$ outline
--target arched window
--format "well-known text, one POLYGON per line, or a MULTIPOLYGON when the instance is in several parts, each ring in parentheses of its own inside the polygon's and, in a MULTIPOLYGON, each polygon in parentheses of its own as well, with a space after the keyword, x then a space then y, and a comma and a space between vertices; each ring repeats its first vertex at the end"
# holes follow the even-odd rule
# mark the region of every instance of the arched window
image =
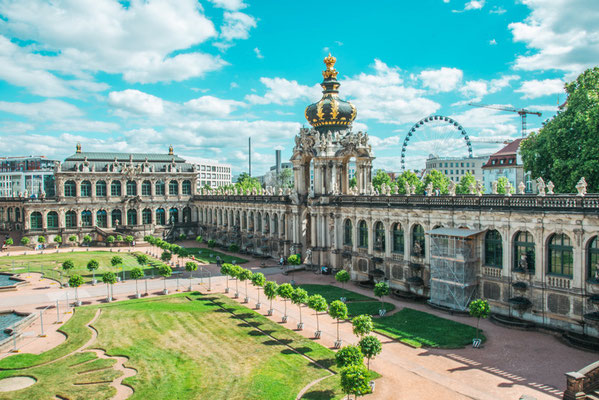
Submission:
POLYGON ((21 218, 21 209, 17 207, 16 209, 15 207, 15 220, 16 222, 20 222, 21 218))
POLYGON ((496 230, 488 230, 485 236, 485 265, 493 267, 502 268, 502 241, 501 234, 496 230))
POLYGON ((116 180, 111 182, 111 196, 121 196, 122 194, 122 186, 120 181, 116 180))
POLYGON ((273 228, 272 233, 276 235, 278 234, 279 226, 278 216, 279 215, 275 214, 273 216, 273 228))
POLYGON ((419 224, 417 224, 413 227, 412 236, 412 255, 419 257, 424 257, 426 249, 425 248, 425 235, 423 227, 419 224))
POLYGON ((270 232, 270 217, 268 213, 266 213, 264 217, 264 232, 265 234, 269 234, 270 232))
POLYGON ((159 225, 165 225, 166 223, 165 210, 162 208, 158 208, 156 211, 156 224, 159 225))
POLYGON ((343 244, 346 246, 352 246, 353 244, 353 229, 352 222, 350 219, 346 219, 344 223, 344 229, 343 244))
POLYGON ((83 227, 91 227, 92 225, 92 216, 91 211, 87 210, 81 212, 81 223, 83 227))
POLYGON ((107 186, 105 181, 101 180, 96 182, 96 196, 99 197, 106 197, 107 193, 107 186))
POLYGON ((375 223, 375 230, 374 228, 375 237, 374 248, 375 250, 384 252, 385 250, 385 229, 383 223, 379 221, 375 223))
POLYGON ((262 216, 260 212, 258 212, 257 215, 256 228, 256 232, 261 233, 262 231, 262 216))
POLYGON ((64 183, 64 196, 67 197, 75 197, 76 195, 76 184, 74 181, 70 180, 64 183))
POLYGON ((142 224, 151 224, 152 222, 152 211, 149 209, 147 208, 142 211, 142 224))
POLYGON ((80 193, 81 197, 91 197, 92 188, 91 183, 90 181, 86 180, 81 182, 80 193))
POLYGON ((182 183, 182 194, 185 195, 191 195, 192 189, 191 182, 188 180, 184 180, 182 183))
POLYGON ((129 209, 127 212, 127 225, 137 225, 137 211, 134 209, 129 209))
POLYGON ((514 271, 534 273, 535 269, 535 246, 533 237, 528 231, 521 231, 515 236, 514 245, 514 252, 513 269, 514 271))
POLYGON ((122 213, 120 209, 116 209, 111 212, 111 219, 112 225, 113 227, 117 227, 118 225, 122 225, 123 223, 122 213))
POLYGON ((173 180, 169 182, 169 195, 178 195, 178 182, 174 180, 173 180))
POLYGON ((392 228, 393 232, 393 244, 392 251, 395 253, 399 254, 403 254, 404 252, 404 233, 402 227, 400 223, 395 223, 392 228))
POLYGON ((191 222, 191 208, 189 207, 185 207, 183 210, 183 221, 187 223, 191 222))
POLYGON ((250 212, 248 222, 248 229, 250 232, 254 232, 254 224, 255 220, 254 215, 254 211, 250 212))
POLYGON ((137 194, 137 184, 135 181, 129 180, 131 181, 127 181, 126 186, 126 190, 127 196, 136 196, 137 194))
POLYGON ((366 222, 363 220, 359 222, 359 242, 358 247, 365 248, 369 247, 368 246, 368 228, 366 222))
POLYGON ((175 223, 179 221, 179 217, 178 210, 177 208, 171 208, 169 211, 169 223, 175 223))
POLYGON ((30 229, 33 230, 42 230, 42 214, 39 212, 32 212, 30 216, 30 229))
POLYGON ((573 272, 573 248, 569 236, 562 234, 553 234, 550 240, 548 248, 549 253, 548 256, 549 266, 548 270, 549 274, 561 275, 571 277, 573 272))
POLYGON ((160 195, 165 195, 165 182, 163 181, 157 181, 155 185, 155 193, 157 196, 160 195))
POLYGON ((223 225, 222 210, 220 209, 218 210, 217 211, 217 225, 221 226, 223 225))
POLYGON ((47 228, 49 229, 53 229, 58 228, 58 216, 57 212, 53 211, 52 211, 47 214, 47 228))
POLYGON ((65 214, 65 227, 68 228, 73 228, 77 226, 77 215, 75 211, 67 211, 65 214))
POLYGON ((591 241, 588 246, 587 263, 587 268, 589 275, 589 279, 599 281, 599 240, 596 235, 591 241))
POLYGON ((152 185, 150 181, 146 180, 142 182, 141 191, 142 192, 141 195, 144 196, 151 196, 151 187, 152 185))
POLYGON ((96 212, 96 226, 102 228, 106 228, 107 226, 107 212, 104 210, 100 210, 96 212))
POLYGON ((244 211, 242 215, 241 224, 243 229, 245 230, 247 226, 247 215, 245 211, 244 211))

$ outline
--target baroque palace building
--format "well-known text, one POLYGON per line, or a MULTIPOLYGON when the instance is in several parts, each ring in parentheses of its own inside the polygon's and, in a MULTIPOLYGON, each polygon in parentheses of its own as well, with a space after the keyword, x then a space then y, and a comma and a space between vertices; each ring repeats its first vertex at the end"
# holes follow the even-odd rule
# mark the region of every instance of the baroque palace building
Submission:
POLYGON ((276 257, 299 253, 306 264, 347 269, 354 280, 368 282, 386 280, 397 296, 427 299, 432 306, 463 312, 471 299, 487 298, 496 314, 532 322, 544 327, 599 336, 599 195, 586 193, 584 181, 578 186, 578 195, 555 195, 540 181, 539 194, 488 194, 426 196, 391 194, 389 187, 377 192, 371 186, 373 153, 366 133, 353 131, 351 127, 357 113, 356 106, 340 99, 335 59, 329 55, 325 61, 322 99, 306 108, 305 116, 312 127, 299 129, 292 155, 295 188, 287 191, 270 189, 246 194, 234 191, 195 189, 197 170, 174 155, 141 155, 93 153, 76 153, 56 168, 57 197, 50 199, 0 199, 0 227, 16 230, 22 235, 77 233, 91 232, 100 242, 104 231, 116 228, 135 233, 140 237, 145 233, 159 234, 171 221, 170 234, 200 234, 226 247, 236 243, 244 253, 276 257), (355 168, 356 188, 349 187, 349 165, 355 168))

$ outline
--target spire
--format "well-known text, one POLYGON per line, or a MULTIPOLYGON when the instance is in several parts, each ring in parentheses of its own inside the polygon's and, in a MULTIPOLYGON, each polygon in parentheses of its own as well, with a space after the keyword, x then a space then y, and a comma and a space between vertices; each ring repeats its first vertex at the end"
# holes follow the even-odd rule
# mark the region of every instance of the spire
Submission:
POLYGON ((167 154, 171 155, 174 155, 174 150, 172 145, 170 145, 169 148, 169 153, 167 154))
POLYGON ((82 152, 82 147, 79 141, 76 146, 76 153, 79 154, 82 152))

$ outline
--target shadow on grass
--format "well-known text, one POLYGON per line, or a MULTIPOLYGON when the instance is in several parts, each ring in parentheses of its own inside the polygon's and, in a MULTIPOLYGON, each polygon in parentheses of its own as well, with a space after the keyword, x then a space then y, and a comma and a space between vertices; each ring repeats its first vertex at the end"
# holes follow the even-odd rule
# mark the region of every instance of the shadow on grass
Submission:
POLYGON ((333 390, 316 390, 312 391, 309 391, 304 394, 302 398, 302 399, 311 400, 325 400, 334 399, 336 394, 333 390))

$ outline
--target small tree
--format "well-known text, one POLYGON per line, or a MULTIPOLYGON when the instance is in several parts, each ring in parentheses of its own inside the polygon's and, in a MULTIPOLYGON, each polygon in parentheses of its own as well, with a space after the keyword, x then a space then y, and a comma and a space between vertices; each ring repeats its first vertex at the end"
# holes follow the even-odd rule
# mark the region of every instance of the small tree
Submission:
POLYGON ((87 264, 87 268, 91 273, 92 271, 92 278, 95 283, 95 269, 96 271, 99 267, 99 263, 97 260, 93 259, 91 259, 87 264))
POLYGON ((266 297, 270 300, 270 309, 272 313, 272 300, 276 298, 278 291, 278 286, 277 282, 269 281, 265 283, 264 288, 264 293, 266 297))
POLYGON ((490 307, 488 301, 483 299, 478 299, 473 301, 469 305, 469 314, 472 316, 477 318, 476 333, 476 339, 479 339, 479 324, 481 318, 487 318, 490 313, 490 307))
POLYGON ((213 240, 212 239, 208 240, 207 244, 209 248, 214 248, 216 244, 217 243, 213 240))
POLYGON ((39 244, 40 243, 41 244, 46 243, 46 240, 44 236, 38 236, 37 240, 39 244))
POLYGON ((106 283, 107 287, 107 300, 108 302, 112 301, 112 298, 110 289, 112 284, 116 283, 116 275, 112 272, 111 271, 103 274, 102 279, 103 282, 106 283))
POLYGON ((367 367, 369 371, 369 365, 370 359, 381 353, 382 349, 382 345, 379 339, 374 336, 368 335, 370 336, 365 336, 361 338, 358 345, 360 348, 362 353, 367 359, 367 367))
POLYGON ((14 242, 12 238, 8 238, 5 242, 7 246, 9 246, 13 245, 14 242))
POLYGON ((138 254, 136 257, 136 259, 139 265, 143 267, 149 263, 149 258, 147 255, 143 254, 138 254))
POLYGON ((83 278, 79 275, 75 274, 69 278, 69 286, 75 288, 75 292, 76 304, 80 305, 79 299, 78 296, 78 287, 84 284, 84 282, 83 278))
POLYGON ((203 240, 202 236, 198 235, 195 240, 196 240, 197 243, 200 244, 204 241, 203 240))
POLYGON ((220 270, 221 274, 225 276, 226 278, 226 291, 228 294, 229 290, 229 278, 230 270, 232 266, 232 264, 227 263, 223 263, 220 270))
POLYGON ((158 267, 158 274, 163 277, 164 283, 164 294, 167 294, 166 282, 166 278, 171 276, 172 274, 172 270, 170 266, 165 264, 162 265, 158 267))
POLYGON ((73 261, 71 260, 65 260, 62 264, 62 269, 68 274, 70 274, 70 272, 75 266, 73 261))
POLYGON ((78 239, 79 238, 75 235, 71 235, 68 240, 72 243, 76 242, 78 239))
POLYGON ((239 295, 238 285, 239 279, 239 272, 240 274, 242 268, 240 266, 236 265, 232 265, 229 269, 229 276, 234 279, 235 279, 235 287, 236 285, 235 292, 235 296, 238 297, 239 295))
POLYGON ((381 300, 381 310, 385 309, 383 302, 383 297, 389 294, 390 290, 389 285, 385 282, 380 282, 376 284, 374 288, 374 292, 375 296, 380 298, 381 300))
POLYGON ((58 235, 56 236, 55 236, 53 240, 55 240, 53 241, 59 245, 62 243, 62 237, 58 235))
POLYGON ((20 241, 23 246, 27 246, 30 242, 30 239, 27 237, 22 237, 20 241))
POLYGON ((115 241, 115 237, 111 235, 106 238, 106 242, 109 244, 113 244, 115 241))
POLYGON ((347 305, 339 300, 334 300, 329 306, 328 314, 333 318, 337 320, 337 341, 339 341, 339 324, 341 319, 346 319, 348 315, 347 305))
POLYGON ((163 252, 160 257, 162 261, 167 262, 171 260, 172 258, 172 253, 168 251, 163 251, 163 252))
POLYGON ((370 315, 360 315, 352 318, 352 329, 354 334, 359 338, 369 334, 373 329, 373 324, 372 319, 370 315))
POLYGON ((190 273, 189 282, 189 289, 191 292, 192 288, 192 279, 193 271, 196 271, 198 267, 196 263, 191 261, 187 261, 185 265, 185 269, 190 273))
POLYGON ((308 301, 308 292, 302 288, 298 287, 293 292, 291 296, 291 299, 292 303, 298 305, 300 317, 299 325, 297 326, 301 329, 303 327, 302 314, 302 305, 308 301))
POLYGON ((131 271, 131 278, 135 279, 136 285, 136 297, 139 298, 138 283, 138 279, 140 279, 144 277, 144 272, 142 268, 138 267, 134 267, 131 271))
POLYGON ((258 294, 257 304, 257 308, 259 308, 260 302, 260 291, 261 287, 263 287, 266 281, 265 277, 263 273, 257 272, 259 273, 253 273, 251 278, 252 284, 252 285, 256 287, 258 294))
POLYGON ((346 282, 347 283, 350 279, 350 274, 345 270, 340 270, 335 276, 336 281, 342 284, 343 289, 346 282))
POLYGON ((327 304, 326 300, 322 295, 316 294, 311 296, 308 299, 308 307, 313 310, 315 311, 316 318, 317 322, 317 331, 319 332, 320 331, 319 326, 319 320, 318 318, 319 312, 323 312, 327 310, 327 304))
POLYGON ((236 244, 232 244, 228 247, 228 251, 230 252, 234 252, 233 253, 239 252, 239 246, 236 244))
POLYGON ((111 264, 113 267, 117 267, 123 263, 123 261, 122 257, 118 256, 113 256, 111 259, 111 264))
POLYGON ((121 242, 123 241, 123 236, 121 235, 117 235, 116 237, 116 241, 121 242))
POLYGON ((301 260, 300 256, 296 254, 293 254, 288 257, 287 261, 289 265, 299 265, 301 264, 301 260))
POLYGON ((277 294, 284 300, 284 319, 288 318, 287 317, 286 310, 286 302, 292 297, 294 290, 292 286, 288 283, 284 283, 279 286, 277 290, 277 294))
POLYGON ((250 270, 246 269, 240 267, 238 275, 238 278, 241 282, 245 282, 245 289, 246 293, 245 298, 246 301, 249 301, 248 290, 248 281, 250 281, 252 277, 252 273, 250 270))
POLYGON ((134 240, 134 237, 131 235, 127 235, 125 238, 125 242, 129 245, 131 245, 134 240))
POLYGON ((90 245, 92 241, 92 237, 89 235, 85 235, 83 238, 83 242, 88 246, 90 245))
POLYGON ((370 393, 369 378, 369 374, 366 368, 362 365, 352 365, 344 368, 340 371, 341 385, 343 392, 348 395, 348 399, 351 394, 358 396, 364 395, 370 393))
POLYGON ((363 365, 363 359, 364 357, 359 347, 354 345, 343 346, 335 355, 336 364, 339 368, 343 368, 352 365, 363 365))
POLYGON ((183 233, 179 235, 178 238, 179 241, 183 241, 187 239, 187 235, 183 233))

